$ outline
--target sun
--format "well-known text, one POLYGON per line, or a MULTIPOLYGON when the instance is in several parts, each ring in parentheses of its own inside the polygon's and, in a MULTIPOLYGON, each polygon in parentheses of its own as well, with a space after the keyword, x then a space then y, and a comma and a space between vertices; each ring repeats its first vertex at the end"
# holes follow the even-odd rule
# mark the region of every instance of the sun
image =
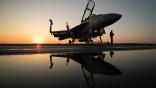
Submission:
POLYGON ((35 37, 33 41, 33 43, 35 43, 39 44, 43 43, 43 39, 39 37, 35 37))

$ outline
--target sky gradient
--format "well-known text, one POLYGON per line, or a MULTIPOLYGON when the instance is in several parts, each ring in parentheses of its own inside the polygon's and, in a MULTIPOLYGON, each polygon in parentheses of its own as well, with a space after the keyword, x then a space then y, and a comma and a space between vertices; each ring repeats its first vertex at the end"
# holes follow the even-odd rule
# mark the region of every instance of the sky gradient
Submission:
MULTIPOLYGON (((87 2, 87 0, 0 0, 0 43, 34 43, 38 42, 45 43, 64 43, 68 41, 59 41, 55 38, 50 35, 49 30, 49 18, 53 19, 54 24, 53 26, 53 30, 66 30, 65 24, 67 20, 71 28, 79 24, 80 24, 81 19, 87 2)), ((105 28, 106 29, 106 33, 103 37, 104 42, 110 41, 109 37, 109 33, 112 29, 113 30, 115 34, 114 38, 116 43, 150 43, 156 43, 156 9, 155 11, 156 5, 156 0, 94 0, 96 5, 95 6, 93 13, 96 14, 117 13, 122 14, 123 17, 117 22, 114 24, 110 26, 105 28)), ((99 41, 99 38, 94 40, 99 41)))

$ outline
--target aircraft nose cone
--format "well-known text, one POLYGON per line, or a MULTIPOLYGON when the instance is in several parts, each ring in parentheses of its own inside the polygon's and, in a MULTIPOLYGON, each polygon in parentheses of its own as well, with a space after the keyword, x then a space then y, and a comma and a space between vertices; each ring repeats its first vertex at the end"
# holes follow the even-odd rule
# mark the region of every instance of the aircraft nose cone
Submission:
POLYGON ((106 17, 102 17, 106 19, 105 21, 104 19, 105 27, 110 25, 118 21, 122 16, 121 14, 112 13, 104 15, 106 17))
POLYGON ((117 21, 123 16, 120 14, 110 14, 110 15, 112 19, 112 20, 117 21))
POLYGON ((115 16, 118 20, 119 19, 123 16, 120 14, 115 14, 115 16))

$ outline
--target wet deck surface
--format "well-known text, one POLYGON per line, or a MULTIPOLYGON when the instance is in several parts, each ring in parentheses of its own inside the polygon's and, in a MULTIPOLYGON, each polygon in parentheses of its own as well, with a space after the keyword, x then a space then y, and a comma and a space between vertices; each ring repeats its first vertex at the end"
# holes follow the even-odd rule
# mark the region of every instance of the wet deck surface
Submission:
POLYGON ((153 67, 156 67, 155 60, 156 54, 156 50, 154 45, 112 45, 114 46, 106 45, 4 45, 0 47, 0 71, 1 69, 0 78, 0 86, 3 88, 43 88, 65 88, 63 87, 72 88, 116 88, 114 87, 121 88, 126 88, 124 87, 133 88, 149 88, 156 87, 155 83, 156 81, 156 69, 153 67), (142 50, 147 49, 149 50, 142 50))

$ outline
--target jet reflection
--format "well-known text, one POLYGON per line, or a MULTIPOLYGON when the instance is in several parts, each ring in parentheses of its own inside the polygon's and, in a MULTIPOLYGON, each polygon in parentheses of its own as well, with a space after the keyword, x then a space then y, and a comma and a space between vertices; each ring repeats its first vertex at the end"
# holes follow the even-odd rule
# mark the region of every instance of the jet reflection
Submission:
MULTIPOLYGON (((104 60, 106 55, 106 54, 102 52, 98 53, 100 52, 95 53, 97 52, 93 53, 55 53, 50 55, 50 68, 51 70, 53 66, 52 57, 62 57, 67 58, 66 63, 67 67, 70 61, 70 59, 71 59, 80 64, 81 66, 82 71, 85 79, 88 86, 88 87, 92 88, 96 87, 95 86, 94 74, 107 75, 114 76, 121 75, 122 73, 121 71, 111 64, 107 62, 104 60)), ((113 58, 114 52, 112 51, 110 51, 110 57, 113 58)))

